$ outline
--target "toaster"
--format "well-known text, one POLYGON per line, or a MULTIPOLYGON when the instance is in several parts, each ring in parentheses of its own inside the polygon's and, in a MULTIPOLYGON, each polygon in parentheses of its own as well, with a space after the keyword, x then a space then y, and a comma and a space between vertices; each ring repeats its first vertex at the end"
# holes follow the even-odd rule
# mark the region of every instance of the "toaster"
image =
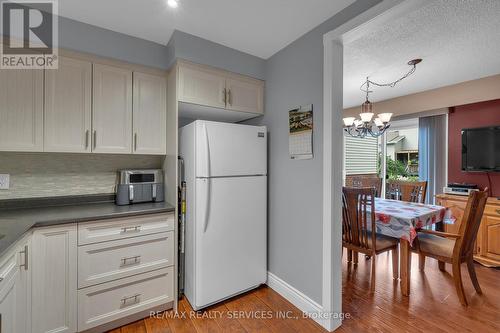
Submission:
POLYGON ((150 170, 123 170, 119 171, 119 182, 116 188, 116 205, 128 205, 136 203, 153 202, 160 202, 164 201, 164 190, 163 171, 160 169, 154 169, 150 170))

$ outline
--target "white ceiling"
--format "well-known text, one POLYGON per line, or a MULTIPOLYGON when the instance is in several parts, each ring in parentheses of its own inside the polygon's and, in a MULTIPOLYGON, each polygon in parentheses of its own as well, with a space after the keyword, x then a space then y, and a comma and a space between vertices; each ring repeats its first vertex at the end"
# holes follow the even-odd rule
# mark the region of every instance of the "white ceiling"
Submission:
POLYGON ((176 29, 266 59, 284 47, 355 1, 355 0, 229 0, 179 0, 179 8, 173 9, 167 6, 167 0, 61 0, 59 4, 59 14, 65 17, 162 44, 168 43, 172 33, 176 29))
POLYGON ((413 58, 423 58, 423 62, 417 66, 417 72, 393 88, 383 88, 373 87, 374 92, 370 96, 371 101, 379 101, 488 76, 500 73, 500 0, 431 0, 425 6, 375 28, 368 33, 344 46, 344 108, 356 106, 364 103, 364 94, 358 89, 368 75, 372 81, 393 81, 411 68, 405 64, 413 58))

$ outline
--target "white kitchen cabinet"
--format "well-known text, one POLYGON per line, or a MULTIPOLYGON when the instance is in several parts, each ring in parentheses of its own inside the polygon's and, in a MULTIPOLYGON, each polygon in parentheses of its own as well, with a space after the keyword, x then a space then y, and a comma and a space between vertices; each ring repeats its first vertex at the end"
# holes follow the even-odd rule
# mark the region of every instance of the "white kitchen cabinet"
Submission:
POLYGON ((41 152, 43 149, 43 70, 14 70, 11 69, 7 70, 0 70, 0 151, 24 151, 41 152))
MULTIPOLYGON (((264 81, 202 65, 198 65, 185 61, 179 61, 177 65, 178 71, 178 101, 181 102, 206 107, 222 109, 229 111, 236 111, 240 115, 228 116, 219 113, 220 119, 225 120, 233 118, 239 120, 248 119, 264 113, 264 81)), ((181 111, 187 111, 187 117, 193 117, 210 120, 214 113, 217 114, 215 110, 208 110, 188 108, 184 107, 181 111), (205 112, 206 116, 197 114, 205 112)))
POLYGON ((263 114, 263 105, 264 85, 263 81, 247 78, 235 77, 227 78, 226 85, 227 96, 226 101, 227 105, 226 108, 237 111, 263 114))
POLYGON ((68 225, 49 227, 37 229, 33 232, 32 247, 32 329, 32 333, 45 332, 73 333, 77 331, 77 224, 68 224, 68 225))
POLYGON ((93 111, 92 121, 93 127, 92 142, 93 146, 92 151, 98 153, 132 153, 132 71, 128 69, 100 64, 94 64, 93 69, 93 111))
POLYGON ((166 118, 167 108, 166 104, 167 84, 165 76, 152 75, 138 72, 133 72, 133 153, 140 154, 155 154, 166 155, 166 118))
POLYGON ((5 255, 0 260, 0 305, 1 325, 0 332, 5 333, 27 333, 31 332, 31 287, 30 252, 30 236, 27 236, 17 244, 5 255))
POLYGON ((226 108, 226 92, 225 88, 226 82, 226 78, 217 71, 205 68, 205 67, 187 64, 183 63, 179 68, 178 93, 178 97, 179 101, 183 102, 196 104, 219 108, 226 108))
POLYGON ((44 146, 44 151, 49 152, 90 152, 91 116, 91 107, 92 99, 91 95, 92 79, 92 62, 69 58, 60 57, 58 69, 45 71, 45 77, 44 146))

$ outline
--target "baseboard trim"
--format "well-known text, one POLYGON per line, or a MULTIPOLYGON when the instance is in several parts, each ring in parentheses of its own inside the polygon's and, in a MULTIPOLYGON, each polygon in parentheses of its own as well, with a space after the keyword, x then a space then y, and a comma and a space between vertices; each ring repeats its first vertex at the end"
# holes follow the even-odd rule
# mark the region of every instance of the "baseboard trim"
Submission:
POLYGON ((300 291, 289 284, 271 272, 268 272, 268 276, 266 284, 275 291, 303 312, 308 314, 311 318, 323 327, 328 330, 330 330, 330 325, 329 320, 324 319, 318 315, 324 312, 322 306, 304 294, 300 291))

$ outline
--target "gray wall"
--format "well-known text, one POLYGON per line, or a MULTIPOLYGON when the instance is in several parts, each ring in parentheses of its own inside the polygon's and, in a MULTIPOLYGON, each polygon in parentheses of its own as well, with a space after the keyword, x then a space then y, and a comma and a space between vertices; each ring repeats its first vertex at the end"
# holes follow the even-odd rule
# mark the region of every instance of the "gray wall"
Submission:
POLYGON ((252 122, 268 126, 269 134, 269 184, 268 233, 269 255, 268 270, 276 275, 320 304, 322 300, 322 172, 323 70, 323 35, 377 4, 382 0, 359 0, 354 3, 271 57, 266 63, 266 92, 265 115, 260 119, 252 122), (290 160, 288 152, 288 111, 300 105, 314 104, 314 159, 298 161, 290 160))
POLYGON ((200 64, 208 65, 260 79, 265 79, 265 60, 207 40, 199 37, 176 30, 173 34, 171 39, 168 44, 168 48, 173 52, 176 58, 180 58, 200 64))
POLYGON ((173 55, 167 46, 98 27, 63 17, 59 17, 59 47, 65 49, 88 53, 100 56, 112 58, 137 64, 166 69, 172 61, 173 55))

